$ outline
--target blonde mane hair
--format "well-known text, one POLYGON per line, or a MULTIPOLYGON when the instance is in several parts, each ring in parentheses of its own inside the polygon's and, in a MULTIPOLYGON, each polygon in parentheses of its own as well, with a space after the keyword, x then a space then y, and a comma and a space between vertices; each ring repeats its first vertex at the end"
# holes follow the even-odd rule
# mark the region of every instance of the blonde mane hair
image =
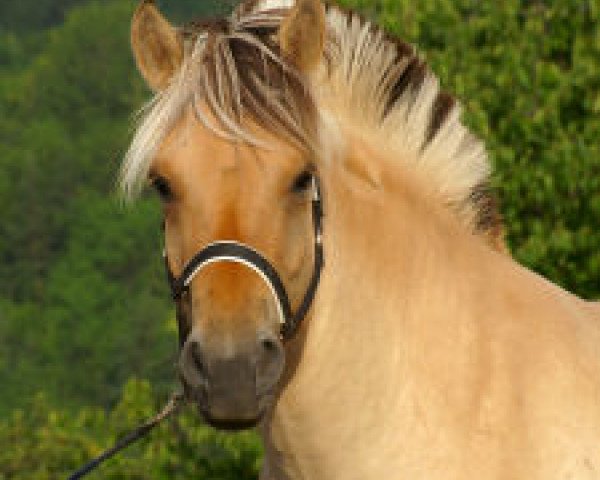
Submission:
POLYGON ((334 6, 327 7, 327 31, 323 63, 311 79, 305 78, 286 60, 278 45, 277 32, 293 1, 285 0, 246 0, 227 18, 209 22, 193 22, 179 30, 185 46, 184 63, 167 88, 159 92, 144 109, 122 168, 121 187, 127 199, 135 196, 144 184, 151 164, 160 144, 190 106, 194 107, 198 120, 217 134, 232 141, 261 143, 247 128, 249 122, 254 122, 269 131, 276 132, 303 149, 317 149, 320 119, 326 114, 381 145, 393 156, 423 172, 442 198, 473 231, 483 234, 491 243, 502 248, 502 223, 489 183, 490 167, 483 143, 469 132, 460 119, 460 107, 452 97, 440 90, 438 81, 412 46, 387 36, 379 27, 357 15, 334 6))

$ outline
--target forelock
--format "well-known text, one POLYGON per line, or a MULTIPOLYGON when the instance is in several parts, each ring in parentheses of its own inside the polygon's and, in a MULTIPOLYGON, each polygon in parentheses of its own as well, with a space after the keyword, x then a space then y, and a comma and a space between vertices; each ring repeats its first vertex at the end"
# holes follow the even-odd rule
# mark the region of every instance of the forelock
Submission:
POLYGON ((316 108, 305 78, 283 58, 276 37, 279 26, 287 10, 280 8, 266 8, 255 2, 245 2, 236 9, 229 18, 192 22, 181 29, 185 47, 185 56, 182 66, 166 89, 158 93, 140 112, 140 119, 122 168, 120 185, 126 198, 135 197, 144 184, 154 157, 160 145, 187 108, 191 107, 202 124, 216 134, 228 140, 245 142, 260 145, 262 141, 247 127, 252 124, 278 134, 300 149, 313 151, 317 142, 316 123, 316 108))

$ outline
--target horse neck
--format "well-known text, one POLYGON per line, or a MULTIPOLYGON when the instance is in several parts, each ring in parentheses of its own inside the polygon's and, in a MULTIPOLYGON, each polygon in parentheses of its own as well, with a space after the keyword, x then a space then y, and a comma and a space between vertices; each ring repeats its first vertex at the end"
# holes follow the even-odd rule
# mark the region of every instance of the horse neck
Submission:
MULTIPOLYGON (((428 389, 419 384, 422 378, 433 379, 443 391, 448 368, 456 367, 456 375, 468 354, 468 335, 462 337, 474 315, 455 306, 469 303, 458 299, 468 294, 470 286, 459 280, 457 272, 475 271, 472 258, 488 251, 481 240, 469 233, 414 172, 379 158, 374 150, 363 146, 352 149, 352 156, 329 172, 324 180, 326 195, 325 240, 326 266, 312 316, 307 323, 297 364, 275 410, 268 439, 278 450, 292 449, 297 459, 303 450, 323 453, 334 460, 340 442, 352 443, 353 439, 377 449, 393 435, 402 434, 396 419, 414 418, 414 413, 403 415, 403 410, 414 409, 413 397, 428 389), (394 412, 394 421, 382 422, 382 412, 394 412), (359 164, 366 157, 372 165, 359 164)), ((443 392, 429 391, 434 396, 443 392)))

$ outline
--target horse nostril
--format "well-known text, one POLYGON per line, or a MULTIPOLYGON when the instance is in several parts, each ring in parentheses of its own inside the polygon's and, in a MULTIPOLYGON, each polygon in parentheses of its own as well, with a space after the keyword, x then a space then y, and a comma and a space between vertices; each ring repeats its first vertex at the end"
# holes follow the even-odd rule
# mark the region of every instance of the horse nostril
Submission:
POLYGON ((268 392, 277 382, 283 370, 284 358, 283 345, 277 336, 268 334, 269 335, 261 335, 258 340, 258 346, 259 350, 256 369, 257 392, 260 394, 268 392))
POLYGON ((276 353, 279 349, 278 344, 274 339, 268 338, 266 338, 261 340, 261 345, 264 351, 268 354, 276 353))
POLYGON ((197 393, 206 388, 210 366, 207 360, 200 341, 193 338, 188 338, 183 347, 180 355, 179 364, 179 368, 180 378, 185 387, 194 391, 197 393))

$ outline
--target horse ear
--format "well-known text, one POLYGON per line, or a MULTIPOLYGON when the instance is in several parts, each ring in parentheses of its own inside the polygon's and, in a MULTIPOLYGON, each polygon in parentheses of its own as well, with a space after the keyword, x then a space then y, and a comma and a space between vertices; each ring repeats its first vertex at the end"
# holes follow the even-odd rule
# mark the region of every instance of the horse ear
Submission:
POLYGON ((326 29, 325 9, 320 0, 296 0, 296 3, 282 23, 279 32, 279 42, 282 51, 289 61, 295 65, 301 72, 308 73, 320 62, 323 53, 326 29))
POLYGON ((152 90, 157 91, 165 88, 174 74, 181 65, 183 57, 183 43, 176 30, 161 14, 154 4, 153 0, 143 0, 134 13, 131 28, 131 43, 138 69, 152 90))

